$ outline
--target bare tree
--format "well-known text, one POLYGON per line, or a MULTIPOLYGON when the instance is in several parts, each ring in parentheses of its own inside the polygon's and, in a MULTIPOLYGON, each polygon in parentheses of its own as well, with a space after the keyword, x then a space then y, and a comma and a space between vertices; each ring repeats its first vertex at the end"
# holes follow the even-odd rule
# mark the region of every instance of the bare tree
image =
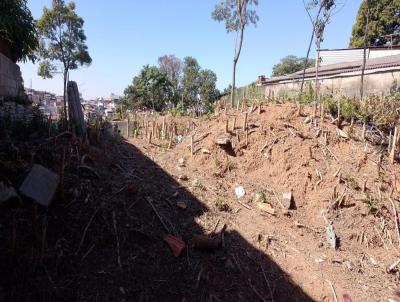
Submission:
POLYGON ((363 99, 364 93, 364 79, 366 63, 367 55, 367 36, 369 24, 369 4, 368 0, 364 0, 368 8, 367 9, 366 21, 364 38, 363 61, 363 62, 361 74, 360 96, 361 100, 363 99))
POLYGON ((315 20, 318 20, 322 10, 322 6, 319 6, 318 12, 317 13, 315 17, 312 16, 310 11, 311 11, 314 6, 314 2, 307 3, 303 0, 303 4, 306 11, 309 17, 310 21, 312 25, 312 32, 307 52, 306 58, 303 69, 301 87, 300 92, 302 93, 304 88, 305 74, 308 65, 309 57, 313 41, 314 41, 315 33, 315 20))
POLYGON ((165 55, 158 58, 158 63, 160 71, 165 74, 172 85, 174 92, 173 90, 174 105, 176 105, 179 99, 180 88, 183 65, 182 60, 173 55, 165 55))
POLYGON ((258 0, 221 0, 221 2, 215 6, 212 16, 213 19, 219 22, 224 21, 227 32, 236 32, 235 52, 233 62, 232 84, 231 97, 231 106, 234 106, 235 100, 235 91, 236 69, 237 63, 239 59, 243 43, 244 33, 245 27, 250 24, 256 25, 259 19, 259 18, 255 10, 250 9, 251 6, 258 6, 258 0))

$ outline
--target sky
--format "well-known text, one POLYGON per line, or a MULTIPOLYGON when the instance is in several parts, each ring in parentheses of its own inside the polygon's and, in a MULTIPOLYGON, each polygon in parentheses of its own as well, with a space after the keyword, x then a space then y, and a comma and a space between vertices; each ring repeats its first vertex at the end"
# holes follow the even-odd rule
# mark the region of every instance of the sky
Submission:
MULTIPOLYGON (((122 95, 124 90, 145 64, 156 65, 158 57, 167 54, 172 54, 180 58, 191 56, 197 59, 201 67, 213 70, 218 76, 217 87, 222 90, 228 86, 231 81, 235 34, 227 34, 223 23, 218 23, 211 19, 211 13, 218 0, 117 0, 111 1, 75 0, 77 13, 85 20, 84 28, 90 55, 93 60, 92 65, 70 72, 70 80, 75 80, 85 100, 114 94, 122 95)), ((245 32, 243 48, 237 68, 237 86, 243 86, 255 81, 259 75, 270 76, 273 66, 287 55, 305 56, 308 47, 311 31, 311 23, 304 9, 302 0, 260 0, 257 9, 260 20, 256 27, 248 27, 245 32)), ((321 48, 347 48, 351 32, 361 0, 339 0, 344 5, 333 17, 326 29, 321 48)), ((62 94, 62 78, 58 75, 50 80, 44 80, 37 76, 37 65, 30 63, 19 63, 26 87, 62 94)), ((35 19, 40 18, 44 6, 50 7, 52 0, 28 0, 28 5, 35 19)), ((315 45, 311 55, 315 57, 315 45)))

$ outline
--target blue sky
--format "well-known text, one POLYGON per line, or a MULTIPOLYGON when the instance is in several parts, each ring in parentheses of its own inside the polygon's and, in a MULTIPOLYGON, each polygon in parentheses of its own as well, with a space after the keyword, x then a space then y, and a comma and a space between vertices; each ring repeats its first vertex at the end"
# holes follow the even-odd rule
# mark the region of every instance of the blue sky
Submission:
MULTIPOLYGON (((201 66, 213 70, 218 76, 218 88, 222 89, 228 86, 231 80, 234 34, 227 35, 223 24, 212 21, 210 14, 218 0, 118 0, 110 1, 76 0, 77 12, 85 21, 84 29, 88 39, 87 42, 93 62, 90 67, 71 72, 70 79, 76 81, 85 99, 108 95, 111 93, 122 94, 126 86, 131 83, 132 79, 145 64, 155 65, 159 56, 172 53, 178 57, 192 56, 196 58, 201 66)), ((273 66, 283 57, 289 54, 304 56, 309 42, 311 26, 301 0, 259 0, 258 12, 260 20, 256 28, 250 27, 246 30, 242 53, 238 64, 237 77, 237 86, 244 85, 256 80, 257 76, 263 74, 269 76, 273 66)), ((341 0, 345 5, 333 18, 326 30, 322 48, 343 48, 348 46, 351 31, 361 0, 341 0)), ((37 67, 31 63, 20 64, 25 86, 40 90, 45 90, 61 94, 62 90, 62 78, 58 76, 51 80, 44 80, 37 76, 37 67)), ((51 5, 51 0, 27 0, 34 18, 39 18, 44 6, 51 5)))

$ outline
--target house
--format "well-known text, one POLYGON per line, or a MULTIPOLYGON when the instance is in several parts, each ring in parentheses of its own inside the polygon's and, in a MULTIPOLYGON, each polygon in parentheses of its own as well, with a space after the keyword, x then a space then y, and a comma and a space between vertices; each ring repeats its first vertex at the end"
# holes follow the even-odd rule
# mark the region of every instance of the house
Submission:
MULTIPOLYGON (((338 49, 336 50, 327 50, 321 51, 321 61, 318 73, 318 78, 321 92, 337 95, 343 95, 349 97, 360 98, 361 77, 363 67, 364 49, 338 49)), ((389 48, 372 48, 366 49, 366 62, 364 74, 364 94, 391 94, 400 90, 400 47, 391 47, 389 48)), ((265 87, 265 96, 292 97, 299 93, 302 81, 303 70, 295 73, 283 76, 260 80, 260 77, 257 85, 265 87)), ((306 70, 304 77, 306 84, 311 83, 315 85, 316 66, 306 70)))

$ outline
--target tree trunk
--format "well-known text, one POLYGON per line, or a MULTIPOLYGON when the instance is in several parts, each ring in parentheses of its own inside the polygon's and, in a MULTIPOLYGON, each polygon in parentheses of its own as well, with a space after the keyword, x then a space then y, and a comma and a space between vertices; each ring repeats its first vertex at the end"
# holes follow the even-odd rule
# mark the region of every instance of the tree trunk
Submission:
POLYGON ((233 109, 235 102, 235 87, 236 71, 237 61, 234 60, 233 63, 233 68, 232 83, 232 87, 230 99, 231 106, 233 109))
POLYGON ((65 129, 67 129, 68 121, 67 104, 67 92, 66 94, 67 88, 67 74, 68 72, 65 68, 63 75, 63 105, 64 121, 64 125, 65 129))
POLYGON ((315 85, 315 102, 317 103, 319 100, 319 73, 320 49, 320 40, 318 40, 317 43, 317 51, 316 68, 315 85))
POLYGON ((306 71, 309 59, 309 55, 311 50, 313 40, 315 35, 315 32, 314 27, 313 29, 309 45, 307 53, 306 58, 304 65, 302 77, 301 88, 300 92, 303 93, 305 77, 305 73, 306 71))
POLYGON ((243 42, 244 30, 244 22, 240 27, 239 45, 236 44, 235 49, 235 54, 233 62, 232 86, 231 95, 231 105, 232 109, 234 107, 235 99, 235 90, 236 70, 236 66, 239 59, 242 47, 243 42))
MULTIPOLYGON (((363 62, 361 74, 360 96, 361 101, 362 100, 364 95, 364 79, 366 63, 367 57, 366 58, 367 44, 367 35, 369 24, 369 8, 367 11, 367 17, 365 29, 364 38, 364 45, 363 58, 363 62)), ((368 4, 368 0, 366 0, 367 6, 368 4)))

